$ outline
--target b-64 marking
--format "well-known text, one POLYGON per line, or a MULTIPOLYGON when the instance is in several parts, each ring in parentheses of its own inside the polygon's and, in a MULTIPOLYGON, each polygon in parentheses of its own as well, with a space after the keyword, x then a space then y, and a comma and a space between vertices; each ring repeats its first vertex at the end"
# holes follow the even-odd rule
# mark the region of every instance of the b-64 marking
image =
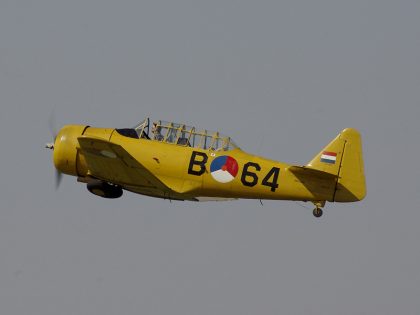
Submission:
POLYGON ((154 197, 175 200, 188 200, 192 201, 236 199, 240 198, 255 199, 300 200, 313 202, 315 206, 313 214, 317 217, 322 215, 321 207, 327 202, 354 202, 364 199, 366 192, 363 165, 361 135, 354 129, 345 129, 316 155, 307 165, 301 166, 277 162, 249 154, 241 150, 232 139, 217 132, 202 130, 182 124, 160 121, 150 124, 149 118, 133 128, 112 129, 73 125, 64 126, 55 137, 54 142, 46 147, 54 150, 53 158, 57 173, 58 184, 62 173, 78 177, 79 182, 87 183, 87 189, 93 194, 106 198, 118 198, 123 194, 123 190, 154 197))

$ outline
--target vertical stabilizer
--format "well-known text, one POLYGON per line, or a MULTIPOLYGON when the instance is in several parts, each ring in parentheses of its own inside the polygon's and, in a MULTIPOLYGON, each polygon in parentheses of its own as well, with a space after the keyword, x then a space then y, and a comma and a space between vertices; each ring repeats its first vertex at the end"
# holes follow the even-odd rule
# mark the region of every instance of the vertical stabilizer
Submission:
POLYGON ((315 169, 334 175, 338 175, 342 158, 343 153, 344 151, 345 141, 341 138, 341 134, 340 134, 333 140, 307 164, 307 168, 308 167, 315 169))
POLYGON ((336 182, 336 186, 334 190, 334 195, 332 200, 338 202, 350 202, 362 200, 366 194, 366 189, 362 150, 362 145, 360 133, 357 130, 350 128, 345 129, 332 141, 314 158, 308 163, 307 167, 338 176, 336 182))

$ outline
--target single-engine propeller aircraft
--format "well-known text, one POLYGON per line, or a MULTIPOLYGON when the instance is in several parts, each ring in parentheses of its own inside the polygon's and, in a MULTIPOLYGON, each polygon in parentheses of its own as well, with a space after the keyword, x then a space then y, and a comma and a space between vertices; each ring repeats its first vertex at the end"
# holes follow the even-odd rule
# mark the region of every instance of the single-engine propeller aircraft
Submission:
POLYGON ((155 121, 149 130, 150 121, 148 118, 134 128, 117 129, 95 128, 89 126, 69 125, 63 127, 51 144, 45 146, 54 150, 53 158, 59 177, 63 173, 77 177, 78 182, 86 183, 90 192, 103 198, 117 198, 122 196, 124 190, 144 195, 173 200, 206 201, 212 200, 255 199, 310 201, 315 205, 313 215, 320 218, 325 202, 353 202, 362 200, 366 194, 361 138, 359 132, 352 128, 345 129, 306 165, 302 166, 286 164, 250 154, 241 150, 232 139, 217 132, 202 130, 181 124, 163 121, 155 121))

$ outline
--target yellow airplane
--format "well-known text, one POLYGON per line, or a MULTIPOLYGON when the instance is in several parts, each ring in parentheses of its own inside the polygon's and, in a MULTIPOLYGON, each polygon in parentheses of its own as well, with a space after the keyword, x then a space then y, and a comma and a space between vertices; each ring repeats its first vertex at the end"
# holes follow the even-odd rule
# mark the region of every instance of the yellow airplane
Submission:
POLYGON ((212 200, 255 199, 310 201, 315 205, 314 216, 320 218, 325 202, 353 202, 362 200, 366 194, 361 138, 359 132, 352 128, 345 129, 305 166, 292 165, 249 154, 241 150, 232 139, 217 132, 202 130, 181 124, 163 121, 155 121, 151 126, 148 118, 134 128, 119 129, 95 128, 89 126, 69 125, 63 127, 55 138, 54 142, 45 146, 54 150, 53 157, 59 180, 62 173, 77 177, 78 182, 86 183, 89 191, 94 194, 106 198, 117 198, 122 196, 124 190, 144 195, 173 200, 208 201, 212 200))

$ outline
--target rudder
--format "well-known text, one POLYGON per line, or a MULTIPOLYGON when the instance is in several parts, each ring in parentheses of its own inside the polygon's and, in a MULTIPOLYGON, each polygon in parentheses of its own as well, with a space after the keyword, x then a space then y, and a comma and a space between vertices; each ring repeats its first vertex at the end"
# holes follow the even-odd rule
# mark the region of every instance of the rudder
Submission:
POLYGON ((340 168, 338 181, 334 198, 334 201, 339 202, 350 202, 363 200, 366 195, 366 188, 363 159, 361 135, 357 130, 350 128, 343 130, 340 136, 345 142, 344 152, 340 168))

